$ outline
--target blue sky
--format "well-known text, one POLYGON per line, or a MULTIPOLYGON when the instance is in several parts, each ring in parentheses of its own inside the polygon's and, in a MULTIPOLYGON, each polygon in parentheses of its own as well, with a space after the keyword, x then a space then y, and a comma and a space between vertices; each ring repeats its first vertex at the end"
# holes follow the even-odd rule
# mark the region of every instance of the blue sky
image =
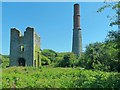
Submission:
MULTIPOLYGON (((34 3, 26 2, 13 2, 3 2, 2 5, 2 53, 0 50, 0 53, 5 54, 9 54, 10 44, 10 28, 14 27, 18 29, 23 33, 28 26, 34 27, 37 34, 39 34, 41 38, 41 49, 50 49, 54 50, 58 52, 68 52, 72 50, 72 46, 73 20, 73 5, 76 3, 70 2, 38 2, 34 3)), ((81 15, 80 19, 82 32, 82 36, 83 50, 85 50, 85 46, 89 44, 89 43, 93 43, 97 41, 100 42, 104 41, 108 31, 113 29, 113 28, 109 26, 109 20, 106 16, 110 14, 114 14, 114 13, 111 9, 107 9, 103 12, 101 13, 97 13, 98 8, 104 5, 104 3, 100 2, 78 2, 80 5, 80 15, 81 15)), ((114 27, 115 29, 117 28, 115 27, 114 27)))

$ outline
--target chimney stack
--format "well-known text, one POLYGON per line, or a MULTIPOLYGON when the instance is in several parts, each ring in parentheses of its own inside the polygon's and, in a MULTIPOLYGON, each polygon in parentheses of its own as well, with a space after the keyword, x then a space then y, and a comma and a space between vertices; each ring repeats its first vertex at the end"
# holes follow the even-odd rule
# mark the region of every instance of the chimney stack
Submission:
POLYGON ((73 22, 74 20, 73 24, 74 22, 73 27, 74 27, 73 30, 73 37, 72 48, 72 52, 78 56, 81 56, 82 52, 82 38, 80 24, 80 8, 79 4, 74 4, 74 13, 73 20, 74 18, 73 22))

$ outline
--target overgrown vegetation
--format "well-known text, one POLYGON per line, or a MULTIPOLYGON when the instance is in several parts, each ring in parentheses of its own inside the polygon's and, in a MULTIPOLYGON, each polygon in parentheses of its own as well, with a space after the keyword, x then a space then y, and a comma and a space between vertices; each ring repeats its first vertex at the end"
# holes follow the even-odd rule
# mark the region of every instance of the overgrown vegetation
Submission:
POLYGON ((8 66, 9 66, 9 56, 7 55, 1 55, 0 53, 0 67, 5 68, 8 66))
MULTIPOLYGON (((2 79, 3 79, 2 83, 3 88, 120 88, 120 39, 120 31, 115 31, 111 30, 113 31, 109 31, 107 37, 104 42, 98 42, 92 43, 86 46, 86 50, 83 52, 81 57, 77 57, 74 53, 68 52, 59 53, 49 49, 45 49, 41 51, 41 59, 42 67, 37 68, 33 67, 13 67, 5 68, 10 65, 9 64, 9 56, 5 55, 0 55, 0 66, 2 66, 3 70, 2 79)), ((117 4, 113 4, 112 7, 111 4, 107 4, 103 7, 99 9, 99 13, 107 7, 111 7, 114 11, 117 7, 118 9, 120 5, 118 2, 117 4)), ((120 25, 118 20, 110 23, 110 26, 116 25, 120 25)), ((116 12, 118 16, 120 13, 119 14, 117 10, 116 12)))
POLYGON ((118 73, 97 71, 87 70, 83 70, 79 68, 58 68, 44 67, 40 68, 30 67, 11 67, 7 69, 3 69, 3 73, 2 77, 3 81, 2 84, 4 88, 38 88, 120 88, 120 74, 118 73))

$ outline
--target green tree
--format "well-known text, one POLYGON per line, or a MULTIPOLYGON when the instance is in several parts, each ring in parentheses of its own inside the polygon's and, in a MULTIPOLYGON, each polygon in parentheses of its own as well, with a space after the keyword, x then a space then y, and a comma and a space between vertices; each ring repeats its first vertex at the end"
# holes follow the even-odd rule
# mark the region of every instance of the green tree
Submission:
POLYGON ((54 62, 55 58, 56 56, 57 58, 57 53, 54 51, 50 49, 45 49, 40 53, 43 53, 41 54, 45 56, 49 59, 50 59, 51 62, 54 62))
POLYGON ((118 19, 120 14, 120 10, 119 12, 120 6, 120 1, 118 2, 116 2, 112 1, 114 2, 109 2, 105 1, 103 6, 100 7, 97 12, 102 12, 106 9, 108 8, 115 11, 115 14, 113 15, 107 15, 107 18, 109 18, 111 22, 110 23, 109 25, 111 26, 116 25, 120 25, 119 19, 118 19))
POLYGON ((50 59, 49 60, 46 56, 42 55, 41 56, 41 64, 44 65, 50 65, 51 62, 50 59))
POLYGON ((115 69, 117 69, 119 73, 120 71, 119 72, 120 69, 120 65, 119 67, 120 63, 120 33, 119 35, 118 31, 110 31, 107 39, 106 40, 107 46, 110 47, 112 47, 108 49, 109 53, 110 56, 111 54, 111 61, 113 67, 114 65, 115 69), (116 65, 116 63, 117 63, 117 64, 116 65))
POLYGON ((63 61, 62 59, 59 63, 59 66, 64 67, 74 67, 76 63, 77 59, 76 60, 76 55, 70 52, 66 53, 63 57, 63 61))
POLYGON ((118 2, 113 2, 109 3, 105 2, 105 5, 98 9, 98 12, 102 12, 103 10, 107 8, 111 8, 113 10, 117 12, 113 15, 115 16, 110 17, 109 15, 108 18, 109 16, 111 21, 110 26, 117 25, 118 26, 118 30, 117 33, 113 32, 110 32, 112 33, 108 35, 112 36, 108 38, 110 39, 114 39, 114 43, 116 43, 116 46, 118 50, 117 56, 118 60, 118 66, 117 64, 118 67, 117 69, 119 73, 120 71, 120 1, 118 2))
POLYGON ((102 55, 102 50, 101 49, 102 43, 95 42, 97 43, 90 44, 86 47, 85 58, 87 64, 85 65, 87 65, 86 68, 91 69, 95 69, 93 65, 94 63, 94 65, 102 62, 102 61, 99 56, 100 56, 101 53, 102 55))
POLYGON ((118 66, 117 61, 118 63, 117 52, 118 50, 116 49, 116 45, 115 43, 106 41, 107 42, 98 43, 98 42, 91 44, 90 44, 86 47, 86 51, 85 51, 83 59, 80 61, 79 62, 84 65, 85 68, 90 69, 94 69, 106 71, 116 71, 117 69, 117 64, 118 66))

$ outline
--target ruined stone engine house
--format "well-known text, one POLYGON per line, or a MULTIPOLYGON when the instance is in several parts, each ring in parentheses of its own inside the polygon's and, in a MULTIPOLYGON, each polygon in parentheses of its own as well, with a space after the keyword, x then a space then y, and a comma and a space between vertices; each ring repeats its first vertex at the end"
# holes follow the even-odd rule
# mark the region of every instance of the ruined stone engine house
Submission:
POLYGON ((21 35, 20 31, 15 28, 12 28, 11 30, 10 45, 10 66, 33 66, 37 67, 41 66, 40 51, 40 36, 39 36, 35 33, 34 28, 28 27, 27 26, 25 33, 24 31, 24 35, 21 35))

